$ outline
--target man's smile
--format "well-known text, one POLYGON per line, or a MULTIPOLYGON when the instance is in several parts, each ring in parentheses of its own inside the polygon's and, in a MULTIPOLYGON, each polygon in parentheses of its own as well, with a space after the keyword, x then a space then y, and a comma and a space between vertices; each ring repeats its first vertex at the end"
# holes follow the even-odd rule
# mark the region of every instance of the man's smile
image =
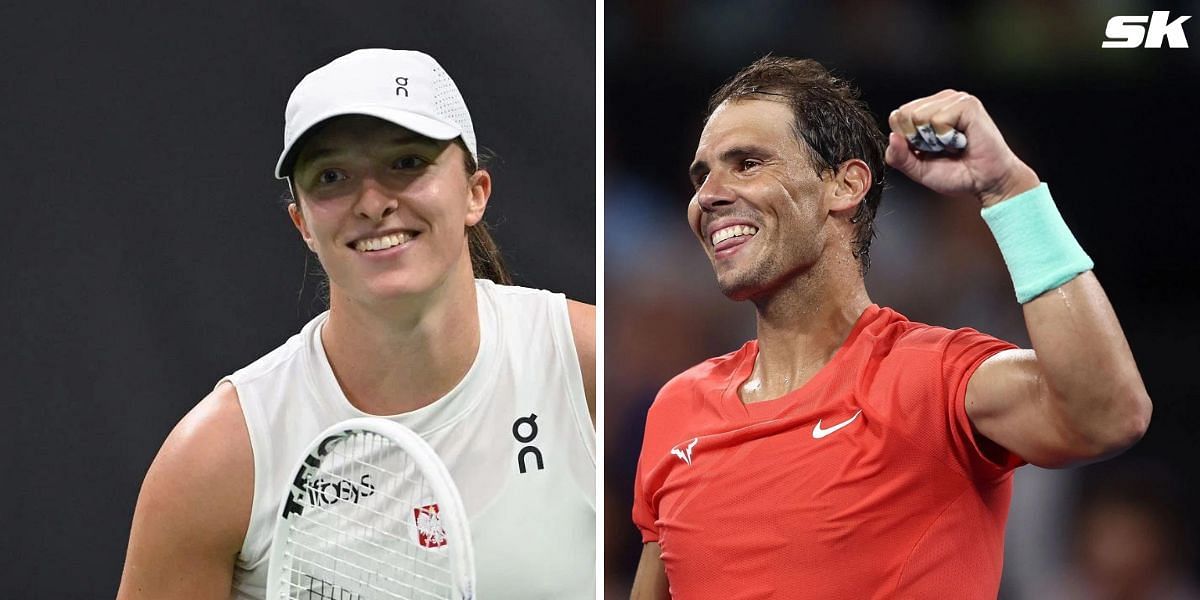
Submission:
MULTIPOLYGON (((711 242, 715 249, 719 249, 723 242, 730 240, 735 240, 738 244, 747 240, 739 238, 749 237, 757 234, 758 228, 748 225, 743 225, 739 224, 721 228, 712 233, 710 238, 711 242)), ((727 247, 733 244, 725 244, 727 247)))

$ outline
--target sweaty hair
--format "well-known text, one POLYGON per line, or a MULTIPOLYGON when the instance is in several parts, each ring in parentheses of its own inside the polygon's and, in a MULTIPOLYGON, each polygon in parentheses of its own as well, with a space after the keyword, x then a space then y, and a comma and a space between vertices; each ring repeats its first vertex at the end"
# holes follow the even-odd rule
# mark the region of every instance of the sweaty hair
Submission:
POLYGON ((850 221, 857 226, 853 243, 853 255, 860 261, 861 271, 864 275, 869 267, 869 246, 875 234, 874 220, 884 187, 886 139, 865 103, 859 99, 860 91, 848 81, 837 77, 815 60, 766 55, 745 68, 714 92, 709 102, 705 122, 722 102, 759 97, 784 102, 790 107, 794 115, 793 129, 798 139, 809 148, 812 165, 818 176, 837 169, 845 161, 857 158, 863 160, 871 171, 872 183, 850 221))

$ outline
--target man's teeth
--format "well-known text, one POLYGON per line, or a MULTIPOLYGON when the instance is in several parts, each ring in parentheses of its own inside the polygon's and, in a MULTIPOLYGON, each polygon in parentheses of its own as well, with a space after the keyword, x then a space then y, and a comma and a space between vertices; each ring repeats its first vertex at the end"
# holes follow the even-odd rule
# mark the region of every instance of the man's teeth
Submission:
POLYGON ((407 233, 398 233, 379 237, 361 240, 355 242, 355 250, 362 252, 384 250, 402 244, 410 240, 413 237, 407 233))
POLYGON ((748 235, 750 236, 754 235, 759 231, 756 227, 745 225, 735 225, 729 227, 723 228, 713 233, 711 239, 714 246, 725 240, 735 237, 748 235))

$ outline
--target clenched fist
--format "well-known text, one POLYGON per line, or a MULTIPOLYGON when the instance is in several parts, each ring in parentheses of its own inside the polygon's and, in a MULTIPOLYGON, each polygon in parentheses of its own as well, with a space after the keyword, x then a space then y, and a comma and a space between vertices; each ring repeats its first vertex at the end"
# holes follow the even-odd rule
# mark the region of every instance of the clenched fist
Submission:
POLYGON ((1013 153, 979 99, 967 93, 949 89, 910 102, 889 114, 890 131, 886 162, 916 182, 942 194, 975 197, 986 207, 1035 187, 1039 181, 1037 174, 1013 153), (935 135, 948 140, 955 130, 964 134, 969 142, 962 152, 925 152, 911 147, 908 140, 914 136, 920 139, 918 128, 931 127, 935 135))

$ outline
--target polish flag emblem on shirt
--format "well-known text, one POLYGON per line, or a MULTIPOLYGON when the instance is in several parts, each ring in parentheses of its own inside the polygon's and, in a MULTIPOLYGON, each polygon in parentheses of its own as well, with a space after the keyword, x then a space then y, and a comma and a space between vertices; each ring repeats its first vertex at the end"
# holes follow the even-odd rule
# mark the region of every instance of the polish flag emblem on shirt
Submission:
POLYGON ((421 546, 428 548, 435 548, 447 545, 447 538, 446 533, 441 523, 437 504, 432 504, 413 509, 418 536, 418 541, 421 546))

